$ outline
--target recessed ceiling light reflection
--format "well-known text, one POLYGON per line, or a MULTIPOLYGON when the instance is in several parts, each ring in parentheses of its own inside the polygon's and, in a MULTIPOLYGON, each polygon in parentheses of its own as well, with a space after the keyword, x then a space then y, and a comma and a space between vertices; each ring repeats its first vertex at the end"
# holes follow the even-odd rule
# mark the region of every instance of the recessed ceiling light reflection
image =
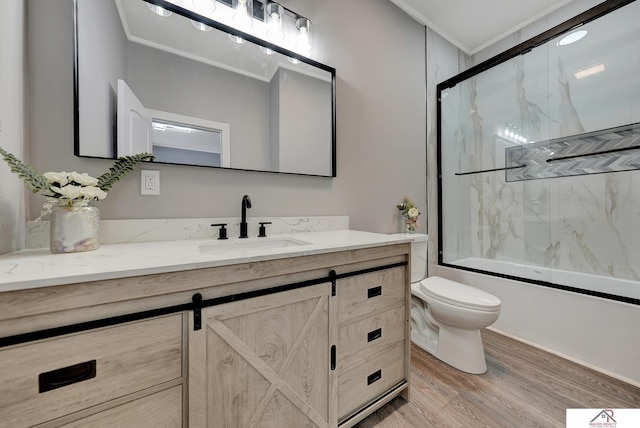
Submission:
POLYGON ((273 50, 263 46, 259 46, 259 50, 265 54, 268 55, 270 55, 276 53, 273 50))
POLYGON ((147 5, 151 11, 158 15, 162 17, 167 17, 169 16, 173 13, 159 6, 148 3, 147 4, 147 5))
POLYGON ((229 34, 229 39, 235 43, 237 44, 241 44, 245 43, 245 40, 242 38, 238 36, 231 34, 229 34))
POLYGON ((561 46, 567 45, 575 42, 581 39, 586 36, 587 32, 586 30, 579 30, 574 32, 573 32, 562 38, 557 44, 561 46))
POLYGON ((200 22, 193 20, 191 20, 192 25, 199 30, 205 32, 212 30, 212 27, 200 22))
POLYGON ((294 64, 298 64, 300 61, 298 59, 291 57, 287 57, 287 59, 290 63, 294 64))

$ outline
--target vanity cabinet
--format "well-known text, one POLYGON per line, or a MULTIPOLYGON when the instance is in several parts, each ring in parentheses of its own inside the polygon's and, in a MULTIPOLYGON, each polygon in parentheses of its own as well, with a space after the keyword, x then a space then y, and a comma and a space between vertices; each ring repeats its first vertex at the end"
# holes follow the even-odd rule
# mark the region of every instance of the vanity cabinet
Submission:
MULTIPOLYGON (((84 415, 97 414, 86 419, 102 421, 96 426, 123 426, 122 421, 126 414, 132 415, 148 406, 158 408, 166 399, 165 394, 151 395, 182 382, 182 314, 167 316, 47 339, 6 348, 0 350, 0 425, 14 428, 28 427, 48 422, 50 426, 88 426, 80 422, 68 422, 84 415)), ((182 393, 176 394, 175 388, 171 393, 172 406, 162 405, 164 416, 182 422, 182 393)))
POLYGON ((191 315, 189 323, 189 420, 192 427, 320 427, 351 426, 407 388, 409 372, 408 353, 408 330, 406 262, 393 259, 383 259, 359 264, 341 266, 338 273, 332 269, 329 282, 203 308, 200 315, 191 315))
POLYGON ((99 427, 111 428, 122 427, 149 428, 178 428, 183 427, 183 418, 182 414, 183 402, 183 393, 182 386, 175 386, 171 388, 124 404, 61 426, 65 428, 76 428, 99 427))
POLYGON ((410 245, 404 242, 319 253, 84 282, 65 285, 0 292, 0 426, 52 428, 57 427, 241 427, 351 427, 398 395, 408 398, 410 329, 408 268, 410 245))
POLYGON ((406 278, 406 266, 399 266, 348 277, 338 281, 337 291, 338 305, 338 415, 341 426, 351 426, 382 397, 396 389, 405 389, 409 377, 408 338, 409 331, 407 305, 408 293, 406 278))
POLYGON ((193 316, 190 323, 189 354, 189 419, 191 427, 245 427, 254 426, 280 428, 285 427, 319 427, 336 426, 329 421, 334 420, 332 400, 335 395, 335 384, 330 367, 332 339, 330 332, 331 283, 317 285, 253 298, 202 309, 202 327, 194 331, 193 316))

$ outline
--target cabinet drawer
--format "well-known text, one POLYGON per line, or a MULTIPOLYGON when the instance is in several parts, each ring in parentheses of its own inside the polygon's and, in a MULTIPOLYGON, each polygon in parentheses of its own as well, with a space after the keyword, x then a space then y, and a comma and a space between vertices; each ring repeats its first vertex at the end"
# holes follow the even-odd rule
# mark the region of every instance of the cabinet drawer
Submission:
POLYGON ((169 316, 56 338, 19 346, 0 351, 0 412, 4 423, 13 428, 30 426, 63 416, 182 376, 182 314, 169 316))
POLYGON ((351 369, 345 371, 339 370, 338 377, 338 412, 340 421, 390 389, 405 379, 405 345, 403 341, 382 354, 351 369))
POLYGON ((156 393, 90 416, 62 426, 62 428, 87 428, 91 427, 126 428, 134 427, 139 428, 182 428, 182 386, 177 386, 167 390, 156 393))
POLYGON ((375 312, 405 304, 405 267, 397 267, 346 278, 339 280, 337 290, 338 299, 339 323, 341 324, 375 312))
POLYGON ((377 354, 393 344, 405 340, 406 313, 404 304, 376 316, 341 326, 338 333, 338 366, 345 370, 363 360, 365 356, 377 354))

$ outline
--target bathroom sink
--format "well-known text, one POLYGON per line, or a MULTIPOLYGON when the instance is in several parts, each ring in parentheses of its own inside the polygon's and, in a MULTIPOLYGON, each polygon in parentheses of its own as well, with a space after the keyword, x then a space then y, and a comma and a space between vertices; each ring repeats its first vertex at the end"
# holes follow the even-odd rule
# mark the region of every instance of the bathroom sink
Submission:
POLYGON ((281 238, 254 238, 227 240, 222 240, 199 246, 199 251, 204 254, 231 254, 244 255, 249 253, 254 254, 287 247, 296 247, 304 245, 309 245, 310 243, 305 241, 286 237, 281 238))

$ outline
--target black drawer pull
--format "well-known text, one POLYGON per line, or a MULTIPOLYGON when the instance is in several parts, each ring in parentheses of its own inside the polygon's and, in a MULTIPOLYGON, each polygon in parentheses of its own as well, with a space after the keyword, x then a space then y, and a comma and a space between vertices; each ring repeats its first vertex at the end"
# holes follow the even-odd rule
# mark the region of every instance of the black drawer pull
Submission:
POLYGON ((368 296, 368 298, 379 296, 382 294, 382 286, 376 286, 378 287, 369 288, 367 292, 368 296))
POLYGON ((382 336, 382 332, 381 328, 376 329, 368 333, 368 342, 371 342, 375 340, 380 338, 382 336))
POLYGON ((375 382, 381 379, 381 375, 382 375, 381 369, 368 376, 367 380, 367 384, 370 385, 375 382))
POLYGON ((73 384, 90 379, 95 378, 96 374, 96 360, 89 361, 62 368, 39 374, 39 393, 45 392, 73 384))
POLYGON ((336 345, 332 345, 330 349, 331 359, 331 369, 332 371, 336 369, 336 363, 337 359, 336 350, 336 345))

